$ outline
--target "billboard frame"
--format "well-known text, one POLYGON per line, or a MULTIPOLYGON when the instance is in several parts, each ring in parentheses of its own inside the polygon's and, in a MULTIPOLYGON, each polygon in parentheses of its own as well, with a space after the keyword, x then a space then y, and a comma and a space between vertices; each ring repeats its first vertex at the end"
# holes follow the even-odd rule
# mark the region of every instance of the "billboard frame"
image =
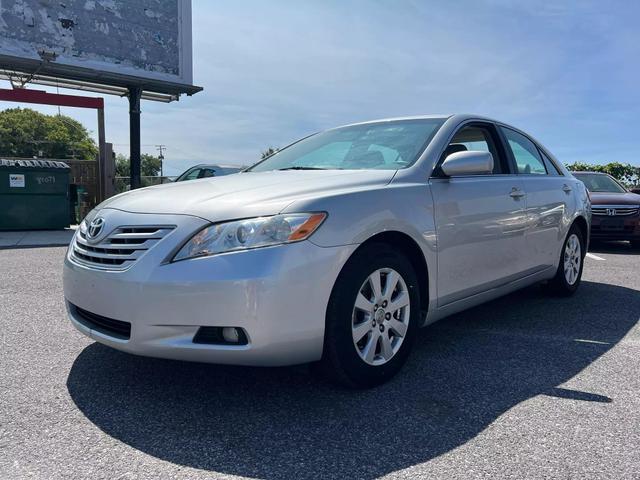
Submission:
MULTIPOLYGON (((38 83, 53 79, 59 80, 57 86, 65 88, 77 88, 83 86, 82 90, 97 91, 92 89, 101 86, 105 86, 126 91, 132 87, 140 88, 152 100, 170 101, 175 100, 182 94, 192 95, 202 90, 202 87, 192 85, 192 17, 190 0, 176 0, 178 7, 178 46, 180 54, 179 76, 174 76, 176 80, 170 79, 172 75, 156 72, 140 70, 141 74, 137 75, 136 68, 122 65, 112 66, 91 60, 84 60, 86 65, 59 63, 55 52, 43 50, 33 53, 31 57, 11 55, 0 51, 0 76, 6 78, 14 77, 22 81, 26 80, 30 83, 38 83), (64 86, 65 81, 74 82, 64 86), (165 96, 158 99, 158 95, 165 96)), ((97 93, 110 93, 102 91, 97 93)))
POLYGON ((110 187, 106 183, 106 168, 107 159, 105 135, 104 106, 104 99, 100 97, 91 97, 49 93, 44 91, 32 90, 22 88, 20 89, 0 89, 0 100, 5 101, 70 107, 94 109, 97 113, 98 131, 98 165, 99 179, 97 187, 97 193, 99 201, 106 199, 106 194, 110 187))
MULTIPOLYGON (((183 94, 190 96, 204 89, 199 86, 192 85, 192 29, 191 0, 177 0, 179 12, 178 33, 180 54, 180 78, 189 82, 184 83, 163 79, 160 73, 147 72, 147 76, 138 76, 132 73, 118 73, 116 68, 98 68, 56 63, 56 52, 38 51, 39 59, 0 54, 0 79, 9 80, 14 89, 23 89, 26 84, 31 83, 128 97, 129 104, 130 158, 130 169, 131 189, 140 188, 141 181, 140 99, 168 102, 176 100, 183 94), (187 24, 189 31, 184 31, 187 24)), ((127 72, 134 72, 135 68, 127 68, 127 72)), ((104 118, 99 116, 99 122, 104 122, 104 118)))

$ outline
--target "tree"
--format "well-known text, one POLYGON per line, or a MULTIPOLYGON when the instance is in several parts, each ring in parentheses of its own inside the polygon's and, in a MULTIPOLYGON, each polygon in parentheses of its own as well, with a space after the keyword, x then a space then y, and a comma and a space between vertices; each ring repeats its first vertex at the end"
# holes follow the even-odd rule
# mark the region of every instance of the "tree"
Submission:
POLYGON ((606 173, 617 179, 626 186, 629 187, 640 185, 640 167, 629 164, 624 164, 617 162, 613 162, 602 165, 592 165, 581 162, 577 162, 567 166, 568 169, 574 171, 589 171, 606 173))
POLYGON ((268 149, 262 152, 261 153, 261 159, 264 159, 278 152, 280 150, 276 147, 269 147, 268 149))
MULTIPOLYGON (((157 176, 160 174, 161 166, 161 161, 159 157, 147 154, 141 154, 141 176, 157 176)), ((116 176, 129 177, 130 175, 130 164, 129 157, 121 154, 116 154, 116 176)))
POLYGON ((0 155, 14 157, 25 157, 30 158, 35 156, 49 158, 64 159, 73 158, 91 160, 95 159, 98 152, 98 148, 85 127, 79 122, 67 116, 61 115, 46 115, 31 109, 11 108, 0 112, 0 155))

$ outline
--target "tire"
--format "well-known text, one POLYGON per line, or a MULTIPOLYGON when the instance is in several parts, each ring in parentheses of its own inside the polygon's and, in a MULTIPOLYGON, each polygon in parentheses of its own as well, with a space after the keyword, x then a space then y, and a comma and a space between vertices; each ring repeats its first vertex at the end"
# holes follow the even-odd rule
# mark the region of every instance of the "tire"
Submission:
POLYGON ((547 283, 546 288, 549 293, 559 296, 572 296, 580 285, 584 262, 584 258, 586 254, 585 248, 585 244, 582 233, 578 227, 574 224, 570 229, 564 242, 561 252, 559 264, 554 278, 547 283), (576 241, 578 250, 576 253, 576 241))
POLYGON ((344 267, 334 285, 327 309, 323 357, 319 366, 324 374, 336 383, 352 388, 369 388, 386 382, 400 370, 409 355, 420 321, 420 296, 417 277, 409 260, 390 246, 382 243, 372 243, 357 250, 344 267), (376 277, 380 279, 377 288, 380 294, 376 296, 374 286, 376 277), (393 292, 387 291, 389 282, 397 284, 393 292))

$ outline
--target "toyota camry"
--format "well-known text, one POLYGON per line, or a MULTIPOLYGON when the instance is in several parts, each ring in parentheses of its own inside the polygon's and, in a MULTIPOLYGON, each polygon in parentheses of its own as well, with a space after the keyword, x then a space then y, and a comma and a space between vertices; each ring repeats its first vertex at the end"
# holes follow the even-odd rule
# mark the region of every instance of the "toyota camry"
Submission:
POLYGON ((590 230, 590 206, 587 191, 544 146, 522 131, 498 121, 471 115, 450 115, 381 120, 334 128, 299 140, 239 174, 143 188, 112 197, 96 207, 82 222, 72 241, 64 263, 64 292, 69 318, 78 331, 107 346, 138 355, 235 365, 278 366, 313 362, 335 381, 354 387, 367 387, 382 383, 398 372, 409 354, 418 329, 446 316, 532 284, 543 283, 550 294, 572 295, 579 286, 590 230))

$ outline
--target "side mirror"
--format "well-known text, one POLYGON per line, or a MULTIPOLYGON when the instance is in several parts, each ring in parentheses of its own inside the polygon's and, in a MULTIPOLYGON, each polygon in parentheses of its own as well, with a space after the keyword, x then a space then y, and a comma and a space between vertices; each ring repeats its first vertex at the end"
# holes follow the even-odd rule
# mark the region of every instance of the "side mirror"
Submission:
POLYGON ((453 153, 446 157, 441 166, 442 172, 448 176, 470 175, 489 174, 493 172, 494 162, 492 153, 483 151, 462 151, 453 153))

